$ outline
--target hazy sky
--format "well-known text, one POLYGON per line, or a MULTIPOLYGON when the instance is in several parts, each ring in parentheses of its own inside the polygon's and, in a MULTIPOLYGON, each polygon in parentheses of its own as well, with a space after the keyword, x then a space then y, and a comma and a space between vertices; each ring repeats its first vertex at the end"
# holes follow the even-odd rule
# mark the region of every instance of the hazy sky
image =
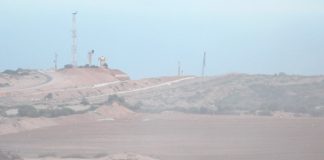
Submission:
POLYGON ((177 71, 177 63, 180 59, 185 74, 199 75, 201 70, 202 57, 204 49, 207 53, 207 75, 216 75, 232 72, 255 73, 265 73, 269 74, 283 72, 294 74, 324 74, 324 0, 159 0, 56 0, 0 0, 0 70, 21 68, 53 68, 53 60, 55 51, 59 54, 59 66, 63 68, 64 64, 71 63, 71 28, 72 12, 78 11, 77 19, 78 33, 78 64, 85 64, 87 60, 87 52, 94 48, 96 57, 103 55, 108 57, 108 65, 113 68, 118 68, 130 74, 132 78, 138 78, 167 75, 175 75, 177 71))

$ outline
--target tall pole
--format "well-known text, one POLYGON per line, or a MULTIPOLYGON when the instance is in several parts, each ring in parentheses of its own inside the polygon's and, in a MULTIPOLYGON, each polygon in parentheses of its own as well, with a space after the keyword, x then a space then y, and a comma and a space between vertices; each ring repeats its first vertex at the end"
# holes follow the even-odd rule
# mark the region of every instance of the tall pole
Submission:
POLYGON ((54 68, 56 72, 57 70, 57 60, 58 56, 56 52, 55 54, 54 59, 54 68))
POLYGON ((178 62, 178 76, 182 75, 181 74, 181 64, 179 60, 178 62))
POLYGON ((72 13, 73 17, 72 18, 72 50, 71 48, 72 52, 71 50, 72 54, 72 63, 73 67, 77 67, 77 35, 76 22, 76 18, 77 12, 72 13))
POLYGON ((204 52, 203 59, 202 67, 202 71, 201 76, 204 77, 205 75, 206 59, 206 52, 204 52))

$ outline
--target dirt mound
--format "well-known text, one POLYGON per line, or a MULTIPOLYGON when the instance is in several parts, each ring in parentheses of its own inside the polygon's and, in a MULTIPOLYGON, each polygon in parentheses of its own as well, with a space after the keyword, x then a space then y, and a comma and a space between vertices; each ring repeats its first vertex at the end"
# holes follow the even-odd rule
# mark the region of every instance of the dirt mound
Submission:
POLYGON ((113 74, 111 70, 110 69, 96 68, 74 68, 70 69, 66 69, 55 72, 50 73, 51 77, 53 77, 53 84, 57 85, 58 83, 61 87, 82 86, 91 85, 95 84, 111 82, 115 81, 119 81, 113 74))
POLYGON ((103 116, 108 118, 119 119, 125 119, 133 117, 136 113, 121 105, 117 103, 113 103, 111 106, 105 105, 98 108, 95 112, 103 116))

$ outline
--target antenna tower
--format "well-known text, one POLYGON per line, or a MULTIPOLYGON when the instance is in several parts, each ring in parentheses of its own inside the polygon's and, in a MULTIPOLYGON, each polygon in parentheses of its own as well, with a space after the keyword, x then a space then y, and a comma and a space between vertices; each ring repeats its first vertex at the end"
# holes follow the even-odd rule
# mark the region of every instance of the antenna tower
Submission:
POLYGON ((206 52, 204 52, 203 59, 202 67, 202 71, 201 76, 204 77, 205 75, 206 59, 206 52))
POLYGON ((54 68, 56 72, 57 70, 57 61, 58 55, 59 54, 55 53, 54 60, 54 68))
POLYGON ((178 76, 182 75, 181 74, 181 64, 179 60, 178 62, 178 76))
POLYGON ((76 22, 76 18, 77 12, 72 13, 73 17, 72 18, 72 52, 71 50, 72 54, 72 65, 75 67, 77 67, 77 33, 76 22))

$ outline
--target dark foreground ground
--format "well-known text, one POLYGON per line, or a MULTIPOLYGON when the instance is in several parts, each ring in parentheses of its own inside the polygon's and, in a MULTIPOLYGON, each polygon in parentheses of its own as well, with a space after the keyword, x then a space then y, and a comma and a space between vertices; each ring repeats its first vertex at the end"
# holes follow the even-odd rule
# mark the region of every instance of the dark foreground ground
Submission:
POLYGON ((13 134, 0 136, 0 148, 17 152, 23 157, 37 157, 43 154, 70 155, 68 154, 91 155, 102 153, 112 154, 123 152, 131 152, 146 155, 163 160, 224 160, 228 159, 253 160, 324 160, 324 119, 315 118, 284 119, 260 117, 193 116, 181 115, 181 118, 154 118, 142 120, 136 120, 104 121, 92 123, 73 125, 51 127, 13 134))

